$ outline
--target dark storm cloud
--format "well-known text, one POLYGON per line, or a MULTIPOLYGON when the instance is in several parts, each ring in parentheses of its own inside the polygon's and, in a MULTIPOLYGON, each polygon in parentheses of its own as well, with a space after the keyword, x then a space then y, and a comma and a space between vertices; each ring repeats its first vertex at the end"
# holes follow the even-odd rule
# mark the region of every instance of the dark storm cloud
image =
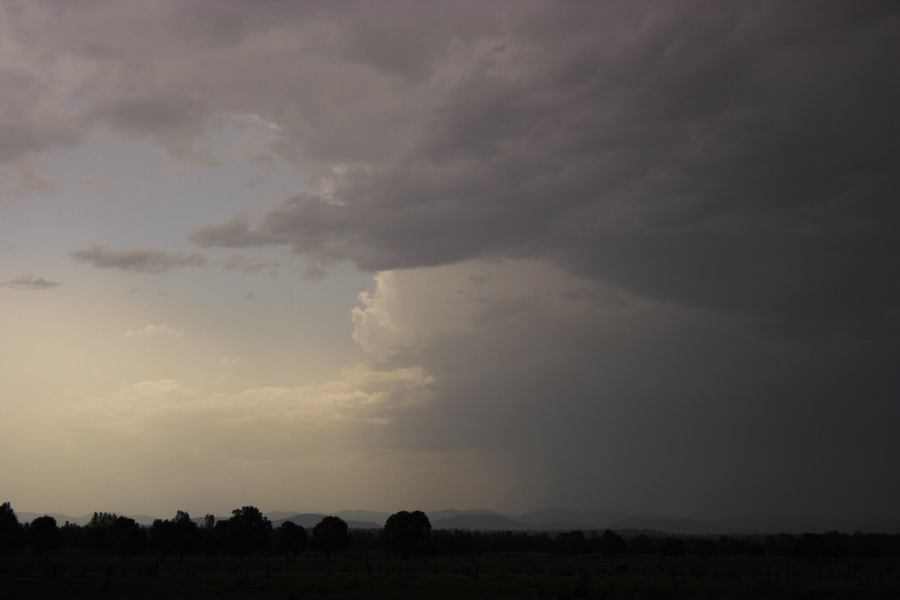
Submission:
POLYGON ((0 166, 15 161, 31 154, 55 147, 73 145, 83 138, 83 131, 80 118, 42 103, 37 103, 33 100, 49 90, 34 76, 16 69, 9 68, 0 63, 0 115, 0 166))
MULTIPOLYGON (((440 89, 426 109, 418 112, 404 148, 395 152, 388 136, 384 157, 342 171, 328 196, 305 193, 266 213, 255 227, 242 220, 196 230, 192 239, 205 245, 287 244, 317 265, 349 260, 367 271, 444 264, 481 256, 545 255, 583 276, 617 285, 649 297, 715 309, 743 309, 769 316, 840 316, 883 313, 898 301, 898 279, 893 275, 900 249, 895 232, 900 175, 895 164, 900 151, 900 84, 893 74, 900 49, 900 22, 895 11, 802 4, 656 5, 609 14, 604 6, 572 18, 556 10, 524 10, 512 24, 486 33, 485 50, 440 89)), ((435 52, 431 64, 437 74, 447 56, 435 52)))
POLYGON ((0 287, 4 287, 16 289, 41 290, 49 289, 59 286, 60 282, 39 277, 34 276, 30 274, 22 274, 8 280, 0 282, 0 287))
MULTIPOLYGON (((169 2, 66 5, 38 2, 0 8, 11 24, 0 38, 29 50, 13 69, 16 53, 0 53, 0 163, 77 141, 96 128, 151 141, 184 156, 217 115, 249 115, 271 125, 269 155, 293 162, 308 185, 261 214, 197 224, 189 239, 203 247, 287 246, 308 262, 312 272, 347 260, 368 271, 449 265, 468 260, 506 258, 549 261, 579 283, 565 288, 565 298, 590 310, 549 314, 533 296, 482 292, 492 284, 476 273, 458 303, 484 303, 471 328, 416 338, 373 368, 416 366, 435 376, 433 401, 366 433, 369 448, 500 453, 541 491, 536 503, 634 507, 653 511, 792 510, 810 513, 891 514, 900 498, 890 458, 900 453, 896 436, 900 326, 900 208, 900 77, 900 7, 880 2, 599 2, 598 3, 313 3, 169 2)), ((100 267, 155 272, 207 263, 204 254, 94 248, 73 252, 73 258, 100 267)), ((385 296, 400 307, 382 319, 391 326, 431 305, 434 296, 401 288, 385 296)), ((254 272, 262 263, 227 258, 225 268, 254 272)), ((409 327, 455 321, 439 311, 409 327)), ((433 291, 439 284, 428 269, 418 287, 433 291)))
POLYGON ((98 268, 126 270, 153 274, 157 274, 180 268, 205 266, 208 262, 207 257, 200 253, 173 252, 151 249, 112 249, 100 246, 95 246, 88 248, 71 252, 70 256, 76 261, 86 263, 98 268))
MULTIPOLYGON (((900 496, 888 457, 898 452, 894 425, 900 417, 900 405, 895 400, 900 378, 893 364, 900 349, 900 312, 876 330, 853 327, 828 328, 801 336, 773 336, 757 327, 754 317, 631 299, 600 305, 586 293, 571 301, 591 309, 549 311, 534 302, 511 309, 488 292, 468 329, 438 334, 404 347, 387 359, 384 368, 425 364, 435 380, 432 405, 371 434, 377 447, 442 451, 458 448, 506 458, 507 470, 520 472, 523 482, 543 482, 533 493, 544 504, 602 506, 703 516, 725 511, 892 515, 900 496)), ((440 283, 425 270, 417 292, 399 284, 385 298, 407 300, 388 315, 392 327, 402 327, 411 310, 433 296, 423 292, 440 283)), ((462 287, 467 296, 476 291, 474 285, 462 287)))

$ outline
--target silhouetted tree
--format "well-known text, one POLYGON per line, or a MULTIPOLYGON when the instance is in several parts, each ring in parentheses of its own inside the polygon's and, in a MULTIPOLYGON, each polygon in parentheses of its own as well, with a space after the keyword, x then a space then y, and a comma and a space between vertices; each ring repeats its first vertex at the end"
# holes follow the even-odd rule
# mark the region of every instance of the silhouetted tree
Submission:
POLYGON ((111 533, 112 527, 118 517, 115 513, 94 512, 89 522, 83 529, 84 537, 86 542, 93 550, 98 552, 105 551, 111 551, 111 533))
MULTIPOLYGON (((711 556, 741 556, 865 558, 900 557, 900 534, 849 534, 832 531, 823 534, 722 536, 715 539, 705 536, 640 535, 628 539, 626 548, 629 553, 677 556, 684 554, 704 559, 711 556)), ((209 555, 218 555, 225 551, 240 554, 258 551, 259 547, 239 548, 240 528, 234 518, 217 522, 210 514, 199 528, 187 513, 179 511, 173 520, 156 520, 151 528, 144 528, 132 519, 109 513, 95 513, 85 528, 69 522, 58 528, 63 549, 113 553, 126 557, 141 552, 149 539, 149 547, 162 553, 188 554, 199 547, 209 555)), ((612 535, 593 533, 586 541, 580 532, 567 532, 554 537, 546 533, 502 531, 434 530, 428 535, 425 551, 451 555, 518 552, 576 554, 584 552, 595 552, 610 555, 622 548, 612 535)), ((23 527, 8 504, 0 507, 0 528, 19 540, 11 547, 6 534, 6 552, 18 550, 26 540, 37 553, 50 552, 55 546, 51 536, 49 546, 42 542, 42 527, 53 530, 51 522, 42 517, 23 527)), ((322 529, 312 542, 316 548, 329 553, 351 547, 356 551, 371 552, 391 546, 391 551, 403 554, 403 542, 398 546, 384 530, 347 530, 343 541, 326 544, 322 529)), ((274 537, 279 552, 289 556, 303 550, 306 531, 292 524, 285 524, 270 534, 262 549, 267 552, 274 537)), ((267 521, 254 508, 237 510, 244 522, 267 521)), ((423 551, 420 545, 406 545, 406 552, 423 551)), ((386 530, 394 532, 395 521, 405 518, 398 514, 386 530)))
POLYGON ((629 547, 634 554, 651 554, 654 552, 652 543, 649 537, 645 534, 640 534, 630 539, 628 543, 629 547))
POLYGON ((55 518, 51 516, 42 516, 33 520, 28 528, 28 535, 29 543, 32 548, 40 557, 44 557, 48 553, 58 550, 62 542, 62 535, 58 526, 55 518))
POLYGON ((64 547, 75 548, 80 548, 86 545, 84 529, 77 524, 66 521, 60 529, 62 540, 62 544, 64 547))
POLYGON ((143 552, 146 548, 147 542, 147 535, 143 527, 130 517, 120 516, 113 513, 95 512, 90 521, 84 528, 84 536, 89 546, 96 551, 114 553, 124 558, 143 552))
POLYGON ((290 521, 285 521, 275 530, 275 541, 277 552, 284 554, 286 559, 296 555, 305 551, 308 540, 306 530, 302 527, 290 521))
POLYGON ((172 544, 171 540, 172 536, 172 524, 170 520, 155 519, 148 530, 148 547, 153 551, 165 556, 171 551, 172 544))
POLYGON ((723 556, 738 556, 746 554, 747 547, 746 540, 730 536, 720 536, 717 541, 716 545, 717 549, 717 554, 723 556))
POLYGON ((348 543, 348 527, 346 522, 342 519, 336 516, 325 516, 313 529, 312 539, 313 547, 318 550, 324 551, 330 560, 332 553, 346 550, 348 543))
POLYGON ((206 514, 203 519, 203 523, 200 529, 200 546, 203 553, 209 556, 219 554, 222 550, 222 544, 219 533, 216 529, 216 520, 215 516, 211 514, 206 514))
POLYGON ((178 554, 182 561, 185 554, 191 554, 198 545, 200 530, 196 523, 191 519, 189 514, 183 511, 178 511, 173 520, 156 519, 149 530, 149 545, 151 549, 165 555, 171 553, 178 554))
POLYGON ((660 546, 660 553, 664 556, 670 556, 677 557, 685 555, 685 545, 683 540, 679 538, 670 537, 663 540, 660 546))
POLYGON ((8 554, 17 551, 22 547, 24 540, 24 529, 10 503, 5 501, 0 507, 0 555, 8 554))
POLYGON ((400 511, 389 516, 384 527, 384 539, 386 551, 407 556, 414 553, 424 553, 431 534, 431 525, 427 515, 421 511, 400 511))
POLYGON ((266 553, 269 549, 272 535, 272 525, 268 518, 261 513, 258 508, 251 506, 246 506, 232 511, 232 517, 228 520, 226 529, 229 549, 243 558, 248 554, 256 552, 266 553))
POLYGON ((587 540, 582 531, 559 532, 554 541, 554 551, 558 554, 573 556, 585 553, 588 547, 587 540))
POLYGON ((173 549, 179 556, 181 560, 187 555, 192 554, 198 546, 200 534, 199 528, 187 512, 178 510, 173 521, 173 549))
POLYGON ((348 529, 348 548, 350 548, 355 552, 376 552, 383 549, 383 529, 348 529))
POLYGON ((627 545, 623 537, 608 529, 606 529, 599 538, 599 550, 602 555, 608 557, 618 556, 627 552, 627 545))
POLYGON ((129 517, 119 516, 115 520, 109 530, 108 539, 112 550, 123 557, 129 557, 144 552, 147 545, 147 536, 144 528, 133 519, 129 517))
POLYGON ((819 534, 808 533, 804 533, 798 540, 795 545, 794 552, 794 556, 805 558, 818 558, 828 556, 828 550, 823 536, 819 534))
POLYGON ((699 539, 693 546, 693 552, 697 555, 701 562, 701 566, 704 560, 712 556, 716 553, 716 545, 711 539, 699 539))

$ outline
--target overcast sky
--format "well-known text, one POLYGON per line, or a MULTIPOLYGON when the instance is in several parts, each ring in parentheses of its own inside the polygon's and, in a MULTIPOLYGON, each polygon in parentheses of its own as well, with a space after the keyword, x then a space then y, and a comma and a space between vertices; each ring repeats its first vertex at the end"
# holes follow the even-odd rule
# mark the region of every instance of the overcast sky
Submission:
POLYGON ((557 506, 710 517, 756 512, 826 516, 896 516, 900 500, 900 234, 900 4, 884 2, 252 2, 219 0, 0 2, 0 493, 21 511, 225 512, 242 503, 278 510, 487 507, 514 512, 557 506))

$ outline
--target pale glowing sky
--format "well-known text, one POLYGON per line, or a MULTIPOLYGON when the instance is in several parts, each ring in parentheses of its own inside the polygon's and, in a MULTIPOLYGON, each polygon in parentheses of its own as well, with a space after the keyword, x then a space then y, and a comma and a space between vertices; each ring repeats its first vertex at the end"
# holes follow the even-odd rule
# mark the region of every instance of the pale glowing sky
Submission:
POLYGON ((486 507, 515 512, 556 505, 707 517, 748 512, 891 517, 900 503, 900 487, 891 460, 900 450, 898 211, 900 17, 867 7, 818 3, 379 3, 158 1, 0 2, 0 494, 19 510, 82 513, 100 509, 152 514, 225 512, 242 503, 278 510, 486 507))

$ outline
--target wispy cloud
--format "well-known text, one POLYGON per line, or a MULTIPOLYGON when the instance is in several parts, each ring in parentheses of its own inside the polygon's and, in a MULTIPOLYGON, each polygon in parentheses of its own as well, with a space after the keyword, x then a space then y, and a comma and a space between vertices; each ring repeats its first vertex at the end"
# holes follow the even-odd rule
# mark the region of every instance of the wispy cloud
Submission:
POLYGON ((219 368, 227 369, 239 366, 241 362, 241 359, 237 357, 222 357, 219 362, 219 368))
POLYGON ((238 254, 234 254, 226 258, 221 261, 222 266, 227 270, 244 274, 257 274, 262 273, 274 278, 278 277, 280 264, 277 261, 269 260, 256 256, 238 254))
POLYGON ((196 252, 170 252, 154 249, 112 249, 102 246, 93 246, 89 248, 71 252, 70 256, 77 261, 87 263, 98 268, 127 270, 145 273, 157 274, 180 268, 205 266, 209 261, 204 254, 196 252))
POLYGON ((53 288, 59 286, 60 282, 39 277, 36 277, 30 274, 22 274, 0 283, 0 287, 4 287, 16 289, 41 290, 53 288))
POLYGON ((149 324, 139 329, 130 329, 125 332, 125 337, 152 337, 163 336, 180 337, 183 335, 183 331, 166 325, 149 324))
POLYGON ((263 386, 228 392, 212 392, 191 388, 181 381, 171 378, 143 381, 126 386, 113 393, 78 404, 72 417, 77 423, 86 419, 94 430, 132 428, 136 431, 193 415, 201 417, 210 428, 198 433, 193 439, 218 437, 221 431, 241 431, 244 439, 258 436, 264 440, 283 439, 290 444, 295 443, 298 427, 319 439, 318 434, 350 441, 356 438, 345 433, 383 428, 430 402, 435 381, 433 376, 421 368, 374 369, 364 364, 358 364, 341 370, 338 377, 318 384, 299 386, 263 386), (295 433, 282 435, 287 429, 295 433), (98 418, 98 409, 104 415, 98 418))

